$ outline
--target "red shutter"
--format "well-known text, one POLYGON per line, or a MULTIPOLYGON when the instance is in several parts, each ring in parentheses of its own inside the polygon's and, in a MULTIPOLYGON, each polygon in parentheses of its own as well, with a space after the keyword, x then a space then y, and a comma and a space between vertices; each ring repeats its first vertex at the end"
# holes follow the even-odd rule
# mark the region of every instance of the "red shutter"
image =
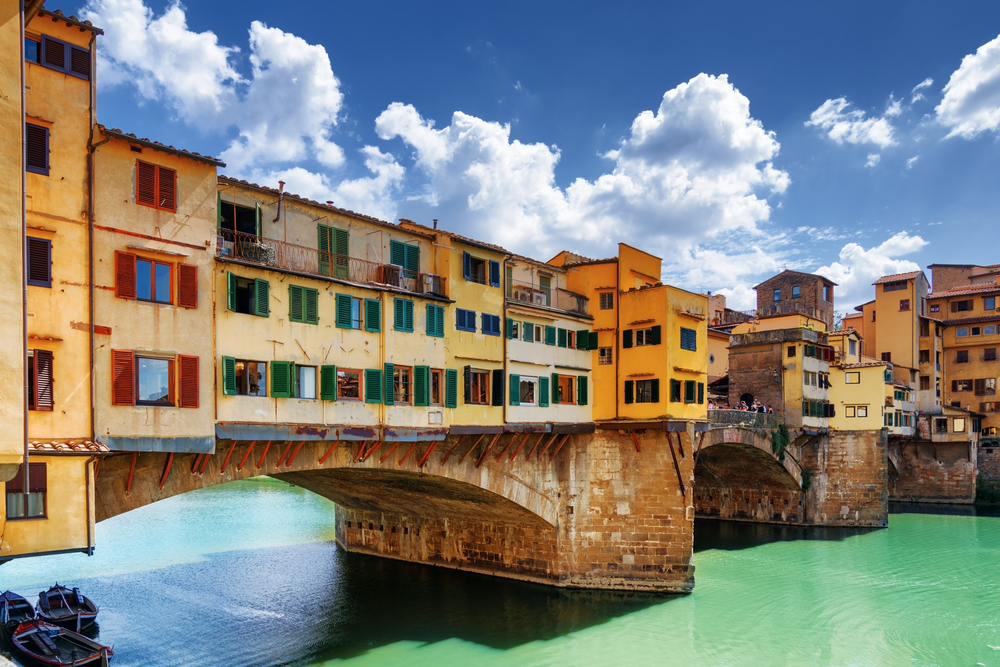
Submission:
POLYGON ((130 350, 112 350, 112 405, 135 405, 134 357, 134 353, 130 350))
POLYGON ((157 202, 157 208, 173 211, 176 211, 176 194, 175 190, 176 178, 176 171, 161 166, 157 166, 157 191, 158 195, 157 202))
MULTIPOLYGON (((29 463, 29 472, 31 492, 47 492, 47 484, 46 463, 29 463)), ((6 482, 6 493, 23 493, 24 489, 24 471, 23 464, 18 467, 17 475, 12 479, 6 482)))
POLYGON ((33 366, 35 394, 34 401, 35 410, 42 411, 53 411, 53 353, 47 350, 35 349, 34 354, 34 362, 33 366))
POLYGON ((179 371, 179 399, 178 406, 182 408, 199 408, 199 358, 195 356, 178 355, 179 371))
POLYGON ((116 251, 115 256, 116 290, 116 296, 121 298, 130 299, 137 299, 136 286, 136 257, 134 254, 116 251))
POLYGON ((137 161, 136 194, 137 203, 148 206, 156 207, 157 201, 156 174, 156 166, 141 161, 137 161))
POLYGON ((186 308, 198 308, 198 273, 197 266, 188 264, 178 264, 178 282, 177 305, 186 308))

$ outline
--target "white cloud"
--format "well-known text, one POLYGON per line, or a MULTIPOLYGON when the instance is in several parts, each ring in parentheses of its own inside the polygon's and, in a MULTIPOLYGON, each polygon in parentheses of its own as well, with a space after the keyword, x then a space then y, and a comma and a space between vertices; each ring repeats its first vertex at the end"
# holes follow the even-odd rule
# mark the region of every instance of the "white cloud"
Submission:
POLYGON ((911 91, 911 104, 921 100, 925 99, 924 90, 933 84, 933 79, 929 77, 915 86, 911 91))
POLYGON ((991 41, 979 47, 975 54, 966 55, 957 70, 953 73, 944 88, 944 97, 935 109, 938 121, 950 130, 948 136, 961 136, 969 140, 982 132, 1000 130, 1000 35, 991 41))
POLYGON ((101 76, 102 85, 134 84, 142 98, 164 101, 173 107, 183 121, 198 128, 220 130, 234 125, 240 134, 221 155, 234 173, 244 173, 261 164, 299 161, 312 157, 330 168, 344 163, 343 150, 329 139, 329 132, 337 123, 343 97, 325 48, 254 20, 249 29, 250 80, 240 76, 233 61, 240 49, 219 45, 217 36, 211 31, 195 32, 188 29, 184 7, 175 1, 158 17, 140 0, 89 0, 81 15, 107 28, 102 43, 102 67, 110 70, 111 77, 101 76))
POLYGON ((913 253, 923 248, 928 243, 919 236, 910 235, 906 232, 899 232, 879 245, 866 250, 863 246, 853 242, 844 245, 839 254, 839 260, 815 270, 814 273, 822 275, 839 284, 835 297, 841 310, 847 310, 872 298, 874 294, 872 283, 881 276, 920 270, 919 264, 897 257, 913 253))
POLYGON ((735 310, 746 311, 755 309, 757 304, 756 299, 756 291, 750 286, 745 284, 741 284, 733 288, 724 288, 717 291, 726 297, 726 307, 735 310))
POLYGON ((919 156, 914 156, 906 160, 906 167, 907 169, 911 169, 916 163, 919 159, 919 156))
POLYGON ((867 157, 867 161, 865 167, 869 168, 873 168, 879 164, 881 158, 880 154, 876 153, 870 153, 867 157))
POLYGON ((887 118, 897 115, 900 111, 899 102, 891 100, 884 117, 867 117, 864 111, 856 109, 847 109, 852 105, 843 97, 827 100, 811 114, 810 119, 804 125, 818 127, 826 131, 828 137, 837 143, 865 144, 869 143, 885 148, 896 143, 893 136, 894 129, 887 118))

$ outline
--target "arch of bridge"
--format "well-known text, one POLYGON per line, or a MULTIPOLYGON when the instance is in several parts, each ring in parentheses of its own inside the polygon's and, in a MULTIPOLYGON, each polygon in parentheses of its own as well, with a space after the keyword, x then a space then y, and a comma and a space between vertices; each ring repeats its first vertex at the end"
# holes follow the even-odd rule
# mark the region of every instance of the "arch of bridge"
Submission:
MULTIPOLYGON (((774 454, 773 447, 772 432, 767 429, 760 429, 741 426, 717 426, 710 428, 706 433, 700 447, 704 448, 721 445, 739 445, 753 447, 764 452, 778 463, 796 483, 800 489, 802 485, 802 471, 792 458, 786 455, 782 461, 774 454)), ((740 451, 740 447, 731 447, 727 450, 736 454, 740 451)))

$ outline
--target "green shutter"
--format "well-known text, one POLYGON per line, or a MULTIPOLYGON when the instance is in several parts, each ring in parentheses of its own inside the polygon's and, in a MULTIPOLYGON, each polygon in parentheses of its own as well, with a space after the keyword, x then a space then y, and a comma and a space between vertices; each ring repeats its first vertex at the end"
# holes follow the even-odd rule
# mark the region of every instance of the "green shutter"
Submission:
POLYGON ((696 399, 696 382, 691 380, 686 380, 684 383, 684 403, 694 403, 696 399))
POLYGON ((333 228, 333 247, 332 249, 336 256, 334 257, 335 271, 335 277, 345 279, 349 279, 349 234, 348 230, 333 228))
POLYGON ((589 335, 588 350, 599 350, 599 336, 597 331, 592 331, 589 335))
POLYGON ((291 375, 291 362, 283 361, 270 361, 271 385, 271 397, 283 397, 287 398, 292 396, 291 375))
POLYGON ((390 264, 403 267, 405 264, 405 245, 399 241, 391 240, 390 243, 390 264))
POLYGON ((634 381, 630 380, 626 380, 624 387, 624 400, 625 404, 630 404, 634 403, 634 381))
POLYGON ((406 299, 404 306, 404 321, 405 331, 410 332, 414 332, 414 304, 412 300, 406 299))
POLYGON ((556 327, 547 325, 545 327, 545 345, 556 345, 556 327))
POLYGON ((519 396, 520 394, 519 389, 520 377, 516 374, 509 374, 509 404, 512 406, 520 406, 519 396))
POLYGON ((254 314, 263 317, 269 317, 269 282, 255 277, 254 282, 254 314))
POLYGON ((296 285, 289 285, 289 319, 293 322, 304 322, 304 301, 303 288, 296 285))
POLYGON ((558 337, 558 347, 567 348, 567 330, 562 328, 557 329, 558 337))
POLYGON ((365 299, 365 330, 371 332, 380 332, 381 328, 381 309, 380 311, 381 302, 374 299, 365 299))
POLYGON ((670 379, 670 402, 681 402, 681 381, 674 379, 670 379))
POLYGON ((659 403, 659 379, 653 379, 650 381, 651 387, 651 403, 659 403))
POLYGON ((336 401, 337 395, 337 367, 333 365, 324 365, 320 367, 320 396, 322 400, 332 401, 336 401))
POLYGON ((626 349, 632 348, 633 344, 633 330, 627 329, 622 332, 622 347, 626 349))
POLYGON ((329 275, 329 269, 331 246, 330 248, 331 234, 331 228, 323 224, 317 224, 318 238, 319 273, 322 275, 329 275))
POLYGON ((587 376, 578 376, 577 381, 577 401, 578 405, 584 406, 588 404, 588 380, 587 376))
POLYGON ((698 395, 697 404, 704 404, 705 400, 705 383, 699 382, 698 385, 698 395))
POLYGON ((534 342, 534 326, 532 323, 524 322, 522 324, 522 340, 526 342, 534 342))
POLYGON ((224 395, 235 395, 237 392, 237 388, 235 364, 235 358, 232 357, 222 356, 223 392, 224 395))
POLYGON ((377 369, 366 369, 364 373, 365 377, 365 383, 364 394, 366 403, 381 403, 382 399, 382 371, 377 369))
POLYGON ((404 303, 405 299, 398 298, 394 298, 394 329, 398 331, 405 331, 405 307, 404 303))
POLYGON ((419 253, 420 249, 419 246, 413 245, 405 245, 405 267, 408 272, 419 273, 419 253))
POLYGON ((336 327, 349 329, 352 328, 352 320, 351 316, 352 304, 352 298, 350 295, 337 293, 335 298, 336 300, 336 314, 335 321, 336 327))
POLYGON ((431 304, 426 304, 426 332, 428 336, 443 337, 444 333, 444 312, 443 307, 431 304))
POLYGON ((577 349, 582 350, 586 350, 590 349, 589 344, 589 339, 590 331, 585 329, 583 330, 578 330, 576 334, 576 345, 577 349))
POLYGON ((551 399, 553 405, 559 405, 559 375, 554 372, 551 376, 551 380, 552 384, 551 389, 551 399))
POLYGON ((384 376, 385 384, 383 401, 385 405, 390 406, 394 405, 394 364, 390 363, 384 363, 384 376))
POLYGON ((430 384, 430 370, 428 366, 415 366, 413 370, 414 374, 413 379, 413 402, 415 406, 429 406, 430 384))
POLYGON ((457 408, 457 390, 458 374, 456 369, 445 369, 445 407, 450 408, 457 408))
POLYGON ((656 325, 651 328, 651 336, 653 345, 657 345, 661 344, 661 325, 656 325))
POLYGON ((539 377, 538 405, 541 407, 548 407, 550 404, 549 397, 550 385, 550 381, 548 377, 539 377))
POLYGON ((508 317, 506 320, 506 337, 509 339, 513 339, 513 330, 514 320, 508 317))
POLYGON ((304 322, 312 324, 318 324, 318 290, 313 288, 303 288, 304 302, 304 322))
POLYGON ((235 275, 227 271, 226 273, 227 279, 227 305, 229 310, 235 312, 236 308, 237 279, 235 275))

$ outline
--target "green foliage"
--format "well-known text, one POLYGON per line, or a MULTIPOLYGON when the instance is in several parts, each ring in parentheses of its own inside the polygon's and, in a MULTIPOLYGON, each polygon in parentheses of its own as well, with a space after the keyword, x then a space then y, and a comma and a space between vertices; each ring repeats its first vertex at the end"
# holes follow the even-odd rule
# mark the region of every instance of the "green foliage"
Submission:
POLYGON ((808 469, 802 469, 802 491, 808 491, 811 486, 812 471, 808 469))
POLYGON ((785 451, 790 441, 789 433, 786 426, 782 423, 772 433, 772 451, 777 457, 779 461, 784 462, 785 451))
POLYGON ((976 503, 989 504, 993 504, 1000 503, 1000 489, 994 484, 990 484, 986 483, 982 476, 977 476, 977 482, 976 503))

